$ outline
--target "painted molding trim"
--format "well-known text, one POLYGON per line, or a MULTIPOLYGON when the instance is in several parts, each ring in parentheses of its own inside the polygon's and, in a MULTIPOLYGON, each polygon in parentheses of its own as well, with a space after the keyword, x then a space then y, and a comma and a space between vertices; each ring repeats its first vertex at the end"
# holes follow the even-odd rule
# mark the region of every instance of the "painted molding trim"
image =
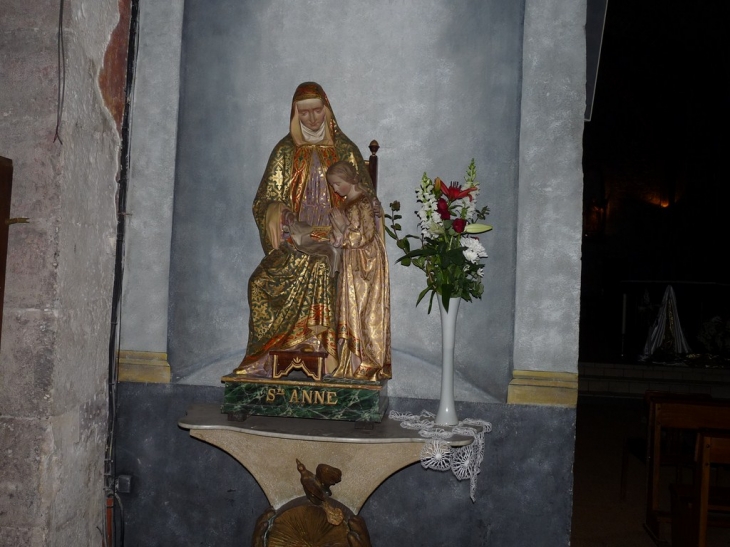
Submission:
POLYGON ((578 373, 543 371, 513 370, 513 378, 508 387, 507 404, 526 404, 576 407, 578 394, 578 373))
POLYGON ((170 366, 167 360, 167 353, 123 350, 118 352, 118 381, 123 382, 164 383, 170 383, 171 377, 171 371, 170 366))

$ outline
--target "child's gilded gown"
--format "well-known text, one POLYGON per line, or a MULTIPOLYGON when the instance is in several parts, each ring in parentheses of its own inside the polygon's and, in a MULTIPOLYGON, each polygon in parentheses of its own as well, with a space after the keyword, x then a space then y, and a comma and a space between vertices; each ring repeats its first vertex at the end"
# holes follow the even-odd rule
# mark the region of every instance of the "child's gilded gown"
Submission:
POLYGON ((353 201, 341 205, 350 225, 344 234, 342 258, 337 287, 337 340, 340 364, 333 375, 338 377, 355 378, 374 381, 391 377, 389 269, 380 219, 376 219, 370 197, 363 195, 353 201))

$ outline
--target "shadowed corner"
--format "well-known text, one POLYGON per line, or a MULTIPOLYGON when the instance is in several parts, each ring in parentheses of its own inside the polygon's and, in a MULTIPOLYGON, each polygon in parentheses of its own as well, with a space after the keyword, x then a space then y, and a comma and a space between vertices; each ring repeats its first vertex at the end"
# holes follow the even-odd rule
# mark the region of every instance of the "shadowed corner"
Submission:
MULTIPOLYGON (((441 376, 441 365, 431 363, 411 354, 393 349, 392 354, 394 374, 388 385, 388 396, 396 397, 438 400, 440 396, 441 376)), ((491 395, 472 385, 460 375, 457 369, 454 374, 454 396, 457 401, 498 403, 499 401, 491 395)))

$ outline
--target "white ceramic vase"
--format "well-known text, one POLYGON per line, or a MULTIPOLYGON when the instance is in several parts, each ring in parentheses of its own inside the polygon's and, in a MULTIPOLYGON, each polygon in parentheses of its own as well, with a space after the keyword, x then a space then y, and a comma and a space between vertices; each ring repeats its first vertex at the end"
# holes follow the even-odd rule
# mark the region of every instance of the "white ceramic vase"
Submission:
POLYGON ((454 393, 454 357, 456 324, 461 298, 450 298, 448 312, 444 308, 440 294, 437 298, 440 310, 442 331, 442 375, 441 390, 439 406, 435 421, 436 425, 458 425, 458 420, 455 408, 454 393))

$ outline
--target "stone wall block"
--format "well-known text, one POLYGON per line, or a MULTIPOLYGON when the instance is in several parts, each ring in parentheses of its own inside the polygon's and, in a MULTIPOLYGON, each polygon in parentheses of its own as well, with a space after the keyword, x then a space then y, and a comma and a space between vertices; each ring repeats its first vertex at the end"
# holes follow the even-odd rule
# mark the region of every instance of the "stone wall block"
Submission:
POLYGON ((53 400, 51 410, 53 417, 53 458, 48 546, 90 545, 101 540, 97 528, 103 524, 104 488, 103 471, 107 422, 106 417, 106 394, 111 301, 116 239, 116 197, 120 142, 114 120, 105 105, 98 81, 105 51, 119 18, 117 1, 69 0, 68 5, 67 57, 72 60, 67 67, 67 101, 62 130, 64 145, 59 185, 63 190, 60 196, 60 207, 63 214, 59 216, 57 302, 59 319, 54 350, 53 400))
MULTIPOLYGON (((12 226, 10 231, 5 308, 47 308, 52 306, 55 295, 55 228, 54 221, 58 214, 59 192, 57 181, 60 168, 60 144, 53 141, 56 118, 57 70, 55 30, 21 26, 14 28, 8 25, 9 32, 0 33, 0 65, 4 74, 0 81, 0 118, 4 124, 0 135, 0 153, 14 161, 13 187, 11 212, 13 216, 30 218, 32 224, 12 226)), ((19 4, 3 12, 4 23, 8 24, 22 11, 19 4)))
POLYGON ((55 268, 54 264, 55 230, 54 221, 58 214, 59 189, 56 183, 60 167, 59 157, 61 145, 52 141, 56 119, 56 77, 55 31, 23 28, 0 34, 0 65, 4 74, 0 81, 0 118, 3 122, 3 129, 0 133, 0 153, 14 161, 13 190, 11 212, 13 216, 30 218, 31 224, 12 226, 10 232, 5 308, 46 308, 52 306, 55 290, 55 268))
POLYGON ((101 543, 97 527, 103 525, 103 472, 106 431, 106 386, 116 222, 115 199, 120 141, 114 122, 105 105, 97 82, 106 49, 120 14, 117 0, 66 0, 65 7, 66 93, 60 134, 63 144, 53 142, 56 121, 57 73, 57 24, 60 4, 55 0, 23 1, 3 1, 0 37, 0 152, 14 161, 13 215, 31 217, 31 224, 13 227, 11 233, 0 376, 0 418, 4 423, 23 424, 16 437, 1 430, 0 484, 0 545, 82 546, 101 543), (18 450, 6 471, 6 450, 18 450))
POLYGON ((3 68, 2 90, 3 96, 1 111, 3 116, 13 115, 30 119, 50 111, 55 113, 57 100, 57 34, 55 29, 43 30, 32 28, 16 28, 0 33, 0 63, 3 68))
POLYGON ((53 458, 58 461, 75 463, 71 465, 54 466, 54 474, 52 484, 55 502, 51 516, 51 526, 56 530, 55 545, 84 545, 87 537, 93 537, 94 526, 101 525, 99 521, 91 522, 87 504, 75 503, 63 503, 58 500, 76 500, 81 491, 89 498, 88 505, 103 507, 103 489, 100 482, 103 472, 106 413, 94 405, 84 405, 80 407, 75 407, 51 420, 53 431, 53 458), (88 413, 91 407, 96 408, 96 412, 88 413))
MULTIPOLYGON (((45 446, 48 442, 49 432, 47 424, 44 420, 14 418, 3 415, 0 419, 0 451, 3 463, 0 467, 0 531, 0 545, 4 545, 5 526, 17 529, 14 535, 29 538, 34 536, 30 529, 44 525, 45 514, 44 503, 41 494, 44 485, 43 470, 46 457, 45 446)), ((8 545, 26 545, 25 543, 7 544, 8 545)))
POLYGON ((58 25, 59 9, 60 8, 58 0, 34 0, 31 3, 26 0, 4 0, 2 8, 3 21, 2 22, 4 27, 10 29, 20 28, 38 30, 50 30, 55 31, 58 25))
POLYGON ((55 307, 58 258, 57 251, 57 227, 43 221, 34 221, 27 224, 18 224, 10 226, 8 245, 5 303, 5 310, 34 309, 47 309, 55 307))
MULTIPOLYGON (((29 217, 31 224, 43 221, 50 222, 59 216, 59 205, 61 189, 55 182, 58 178, 60 171, 60 150, 62 145, 58 142, 53 142, 54 130, 56 119, 55 113, 48 112, 42 116, 32 119, 16 116, 9 116, 0 136, 0 154, 13 160, 13 186, 11 204, 11 217, 29 217)), ((16 230, 11 227, 11 233, 16 230)))
POLYGON ((57 367, 53 378, 54 392, 51 410, 54 414, 65 412, 69 409, 92 400, 105 396, 108 376, 108 348, 110 311, 107 306, 99 307, 99 300, 73 309, 65 309, 61 315, 61 322, 65 324, 59 331, 59 336, 65 338, 57 344, 56 358, 58 363, 77 363, 75 367, 69 367, 62 370, 57 367), (80 321, 83 319, 94 319, 95 324, 80 321))
MULTIPOLYGON (((76 146, 94 151, 90 154, 77 154, 65 161, 65 173, 75 173, 74 184, 69 183, 61 199, 64 216, 61 220, 59 242, 59 277, 58 286, 60 318, 56 355, 59 373, 54 381, 53 413, 61 414, 104 392, 108 375, 108 344, 110 332, 111 302, 116 239, 115 180, 113 175, 117 167, 118 145, 111 118, 97 114, 92 125, 81 128, 74 126, 69 133, 76 146)), ((89 102, 100 99, 97 94, 88 96, 89 102)))
POLYGON ((56 340, 57 322, 56 312, 49 310, 15 310, 11 311, 6 309, 3 321, 3 328, 0 376, 0 415, 31 418, 38 418, 48 415, 52 397, 52 380, 54 368, 53 349, 56 340))
POLYGON ((0 539, 0 547, 43 547, 46 545, 45 540, 45 534, 42 528, 4 527, 0 539))

